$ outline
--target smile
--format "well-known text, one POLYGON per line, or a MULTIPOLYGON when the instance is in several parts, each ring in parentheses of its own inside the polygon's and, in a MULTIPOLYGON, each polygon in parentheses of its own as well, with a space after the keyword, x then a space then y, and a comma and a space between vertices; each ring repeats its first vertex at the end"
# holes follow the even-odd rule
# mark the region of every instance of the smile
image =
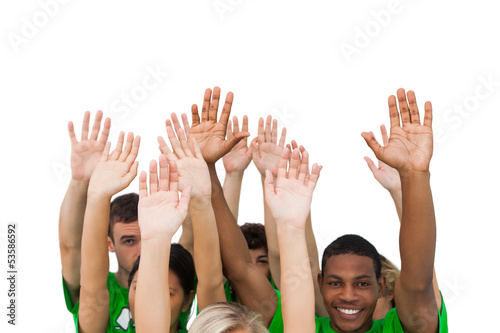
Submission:
POLYGON ((360 309, 351 309, 339 308, 335 308, 340 312, 348 315, 352 315, 356 314, 362 310, 360 309))

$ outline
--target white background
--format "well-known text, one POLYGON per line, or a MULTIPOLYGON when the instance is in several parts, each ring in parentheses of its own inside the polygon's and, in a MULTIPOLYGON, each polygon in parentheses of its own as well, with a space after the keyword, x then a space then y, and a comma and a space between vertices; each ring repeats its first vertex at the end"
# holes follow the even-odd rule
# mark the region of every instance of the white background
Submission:
MULTIPOLYGON (((438 228, 436 271, 447 305, 451 332, 482 332, 496 330, 491 326, 498 313, 497 302, 500 292, 495 283, 499 252, 498 201, 498 136, 500 81, 498 35, 500 23, 494 1, 369 0, 361 1, 252 1, 248 0, 164 1, 54 1, 45 14, 43 7, 50 0, 5 2, 0 5, 1 36, 0 91, 2 164, 0 173, 3 193, 0 229, 0 267, 6 272, 6 222, 18 223, 18 326, 7 325, 7 283, 0 275, 0 332, 72 332, 71 316, 65 308, 61 282, 57 224, 60 205, 70 179, 69 168, 70 143, 67 132, 67 121, 73 120, 79 136, 84 111, 103 110, 112 120, 111 142, 115 143, 119 131, 133 131, 143 137, 139 157, 141 171, 158 155, 156 136, 165 134, 164 122, 171 112, 189 113, 191 104, 201 103, 204 89, 217 85, 235 93, 234 116, 249 115, 251 137, 256 135, 258 117, 272 114, 288 129, 289 139, 295 139, 309 150, 312 160, 324 166, 313 204, 313 225, 321 252, 326 244, 343 233, 358 233, 372 241, 381 252, 399 264, 397 216, 389 194, 374 180, 362 156, 373 156, 359 133, 372 130, 379 136, 379 124, 388 124, 387 97, 401 87, 415 91, 421 111, 426 100, 433 101, 436 145, 431 169, 438 228), (140 96, 140 86, 150 69, 168 73, 155 88, 140 96), (120 96, 135 93, 139 101, 134 108, 125 108, 120 96), (348 55, 342 51, 342 46, 356 52, 348 55)), ((244 179, 239 222, 262 222, 263 214, 259 176, 251 164, 244 179)), ((137 190, 137 179, 128 191, 137 190)))

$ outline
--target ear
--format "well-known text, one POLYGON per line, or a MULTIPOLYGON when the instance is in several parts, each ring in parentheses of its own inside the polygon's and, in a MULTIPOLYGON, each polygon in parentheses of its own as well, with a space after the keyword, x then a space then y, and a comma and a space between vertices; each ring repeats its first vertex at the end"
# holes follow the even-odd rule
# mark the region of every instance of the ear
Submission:
POLYGON ((189 308, 193 300, 195 294, 193 289, 192 291, 191 289, 189 297, 186 299, 181 310, 183 312, 187 311, 189 308))
POLYGON ((323 284, 323 279, 322 274, 320 271, 317 276, 317 282, 321 291, 323 284))
POLYGON ((112 239, 108 236, 107 239, 108 248, 109 252, 115 252, 114 245, 114 243, 112 239))
POLYGON ((384 294, 386 283, 386 278, 385 276, 381 276, 378 280, 378 285, 379 289, 378 296, 379 298, 383 296, 384 294))

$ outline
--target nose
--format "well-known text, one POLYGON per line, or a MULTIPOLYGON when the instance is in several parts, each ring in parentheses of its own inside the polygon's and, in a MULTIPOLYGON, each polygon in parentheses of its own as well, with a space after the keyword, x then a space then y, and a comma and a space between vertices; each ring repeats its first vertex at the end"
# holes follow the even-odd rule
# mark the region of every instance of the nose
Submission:
POLYGON ((348 284, 346 284, 342 289, 342 293, 341 291, 340 297, 343 301, 348 302, 355 301, 353 300, 357 299, 356 289, 352 286, 348 284))

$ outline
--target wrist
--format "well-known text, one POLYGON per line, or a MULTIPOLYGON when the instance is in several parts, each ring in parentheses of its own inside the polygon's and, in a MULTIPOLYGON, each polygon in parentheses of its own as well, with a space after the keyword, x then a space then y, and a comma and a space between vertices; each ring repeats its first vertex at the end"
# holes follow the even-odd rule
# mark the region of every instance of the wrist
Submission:
POLYGON ((89 203, 94 202, 103 202, 101 201, 108 202, 109 205, 110 200, 111 202, 112 195, 107 194, 97 190, 93 190, 89 189, 87 193, 87 199, 89 203))
POLYGON ((406 171, 399 171, 401 181, 403 182, 404 180, 413 179, 430 179, 430 172, 427 168, 427 170, 419 171, 414 170, 406 171))
POLYGON ((244 170, 240 170, 228 171, 226 169, 226 178, 237 179, 235 180, 240 180, 242 179, 244 174, 244 170))

